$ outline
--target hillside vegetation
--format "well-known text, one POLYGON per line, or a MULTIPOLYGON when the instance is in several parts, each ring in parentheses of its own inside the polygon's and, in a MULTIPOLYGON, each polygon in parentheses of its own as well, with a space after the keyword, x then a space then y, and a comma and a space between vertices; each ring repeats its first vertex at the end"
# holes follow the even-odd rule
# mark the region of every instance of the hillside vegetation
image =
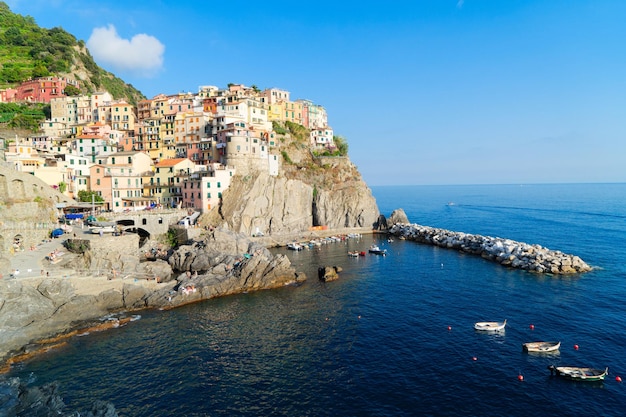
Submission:
POLYGON ((86 94, 106 90, 116 99, 124 98, 134 105, 140 100, 145 98, 141 92, 97 65, 82 40, 78 40, 71 34, 59 27, 48 29, 39 27, 32 17, 13 14, 7 4, 0 1, 0 89, 12 87, 27 79, 48 76, 58 76, 70 78, 79 81, 81 91, 70 91, 75 94, 80 93, 86 94))

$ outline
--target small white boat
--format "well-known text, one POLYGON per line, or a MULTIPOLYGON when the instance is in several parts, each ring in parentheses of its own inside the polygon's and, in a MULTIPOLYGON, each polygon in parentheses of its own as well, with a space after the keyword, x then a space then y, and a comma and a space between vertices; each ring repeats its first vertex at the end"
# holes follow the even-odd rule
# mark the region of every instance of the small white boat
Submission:
POLYGON ((608 375, 608 367, 603 370, 585 367, 556 367, 551 364, 548 368, 552 374, 573 380, 580 381, 601 381, 605 379, 606 375, 608 375))
POLYGON ((544 353, 553 352, 559 350, 561 343, 560 341, 556 342, 555 341, 551 342, 539 341, 537 342, 529 342, 523 344, 523 349, 528 352, 544 353))
POLYGON ((387 253, 386 249, 380 249, 377 245, 373 244, 374 245, 371 245, 369 249, 369 253, 385 256, 387 253))
POLYGON ((475 330, 484 331, 496 332, 499 331, 504 331, 506 324, 506 319, 502 322, 476 322, 474 325, 475 330))
POLYGON ((288 249, 298 251, 303 250, 303 246, 295 242, 291 242, 293 243, 289 243, 287 246, 288 249))

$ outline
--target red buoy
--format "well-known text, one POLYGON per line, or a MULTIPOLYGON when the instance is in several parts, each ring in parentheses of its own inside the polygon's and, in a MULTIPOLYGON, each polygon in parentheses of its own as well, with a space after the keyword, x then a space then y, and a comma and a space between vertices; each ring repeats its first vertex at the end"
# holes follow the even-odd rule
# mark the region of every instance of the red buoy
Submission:
POLYGON ((575 351, 576 350, 580 349, 579 348, 579 347, 576 343, 574 346, 575 351))
POLYGON ((477 361, 477 357, 474 356, 472 359, 473 361, 477 361))
POLYGON ((530 324, 530 326, 529 326, 531 330, 534 330, 535 327, 534 324, 530 324))
POLYGON ((524 379, 523 375, 519 374, 517 378, 518 378, 519 381, 523 381, 524 379))
POLYGON ((621 383, 622 382, 622 378, 620 376, 616 376, 615 381, 616 379, 616 381, 621 383))
POLYGON ((446 328, 450 331, 451 330, 451 326, 449 326, 446 328))

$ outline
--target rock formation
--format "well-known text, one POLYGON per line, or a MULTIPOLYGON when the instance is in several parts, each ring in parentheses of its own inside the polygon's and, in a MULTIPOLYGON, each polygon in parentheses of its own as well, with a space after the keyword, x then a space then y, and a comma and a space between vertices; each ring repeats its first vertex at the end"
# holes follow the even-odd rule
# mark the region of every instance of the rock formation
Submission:
POLYGON ((287 137, 277 150, 282 150, 281 167, 277 176, 272 176, 266 171, 249 168, 245 170, 246 175, 235 175, 227 191, 223 193, 221 205, 214 208, 200 219, 201 224, 214 226, 223 225, 234 231, 243 233, 249 236, 260 232, 266 235, 292 234, 308 230, 312 227, 325 226, 331 229, 348 228, 374 228, 379 216, 379 211, 371 191, 363 180, 358 170, 347 156, 327 157, 316 157, 311 154, 308 145, 287 137))
POLYGON ((142 262, 142 272, 151 265, 155 265, 176 278, 158 277, 160 282, 155 282, 156 276, 129 271, 116 277, 79 277, 70 279, 8 280, 0 281, 0 358, 42 348, 42 344, 28 345, 32 341, 65 333, 100 322, 100 318, 112 312, 129 311, 147 308, 170 308, 193 302, 220 296, 256 290, 273 288, 299 282, 307 278, 302 274, 298 274, 284 255, 272 256, 267 249, 249 241, 242 235, 219 229, 202 240, 181 246, 169 257, 167 269, 162 264, 166 261, 142 262), (82 281, 87 286, 99 283, 103 288, 86 293, 77 289, 82 281))
POLYGON ((94 400, 89 409, 81 411, 70 411, 65 404, 60 393, 59 384, 56 382, 49 383, 39 386, 33 386, 25 383, 18 378, 11 378, 7 380, 0 382, 0 415, 5 416, 47 416, 72 417, 76 416, 95 417, 117 417, 118 415, 112 403, 100 400, 94 400))

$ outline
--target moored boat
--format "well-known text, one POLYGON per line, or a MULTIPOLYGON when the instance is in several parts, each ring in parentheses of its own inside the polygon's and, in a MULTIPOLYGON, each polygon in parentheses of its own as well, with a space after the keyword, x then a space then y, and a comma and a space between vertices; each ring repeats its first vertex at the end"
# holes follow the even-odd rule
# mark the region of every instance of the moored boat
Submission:
POLYGON ((387 254, 387 253, 386 249, 381 249, 376 245, 374 244, 370 246, 369 251, 370 253, 374 254, 383 255, 383 256, 387 254))
POLYGON ((528 352, 545 353, 549 352, 553 352, 559 350, 561 343, 560 341, 553 341, 549 342, 543 341, 539 341, 535 342, 529 342, 522 345, 524 350, 528 352))
POLYGON ((505 328, 507 320, 506 319, 502 322, 476 322, 474 325, 475 330, 484 331, 489 331, 494 332, 499 331, 503 331, 505 328))
POLYGON ((569 379, 579 381, 603 381, 608 374, 608 367, 604 369, 598 369, 586 367, 557 367, 551 364, 548 368, 552 375, 560 376, 569 379))
POLYGON ((360 252, 358 251, 349 251, 348 254, 348 256, 353 257, 359 257, 360 252))
POLYGON ((287 244, 287 248, 291 250, 299 251, 303 249, 303 246, 298 243, 294 242, 287 244))

